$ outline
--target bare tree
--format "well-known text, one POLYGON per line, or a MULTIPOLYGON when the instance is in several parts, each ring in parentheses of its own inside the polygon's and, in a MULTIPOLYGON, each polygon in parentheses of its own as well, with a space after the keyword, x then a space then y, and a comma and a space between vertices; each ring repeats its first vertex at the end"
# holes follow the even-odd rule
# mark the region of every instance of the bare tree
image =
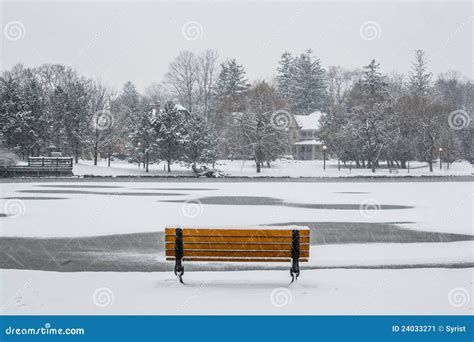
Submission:
POLYGON ((169 64, 169 69, 165 76, 165 84, 171 87, 171 90, 177 99, 189 112, 193 112, 197 108, 201 95, 201 88, 199 82, 200 75, 199 60, 194 53, 187 51, 183 51, 169 64))
POLYGON ((331 108, 341 107, 346 102, 347 96, 349 92, 362 75, 362 71, 357 69, 353 70, 344 69, 343 67, 339 66, 330 66, 328 69, 328 88, 331 108))
POLYGON ((91 148, 94 162, 94 165, 97 165, 99 153, 100 153, 102 149, 110 145, 113 138, 114 117, 110 110, 110 106, 112 98, 114 95, 113 91, 107 87, 100 81, 96 81, 91 83, 89 91, 90 92, 89 105, 89 115, 91 119, 91 129, 87 140, 91 148))
POLYGON ((214 88, 216 81, 216 73, 218 57, 218 54, 216 50, 205 50, 199 58, 199 82, 201 98, 200 100, 202 109, 201 110, 204 117, 208 120, 210 119, 210 114, 214 92, 214 88))

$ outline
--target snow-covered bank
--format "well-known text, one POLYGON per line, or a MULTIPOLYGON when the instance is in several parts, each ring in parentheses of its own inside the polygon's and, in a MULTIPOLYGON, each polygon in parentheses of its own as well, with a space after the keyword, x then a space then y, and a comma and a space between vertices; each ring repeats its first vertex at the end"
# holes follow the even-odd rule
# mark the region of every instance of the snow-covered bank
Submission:
POLYGON ((184 277, 186 285, 179 284, 172 273, 63 273, 32 271, 2 270, 0 274, 2 281, 2 314, 94 314, 165 314, 170 315, 193 314, 270 314, 274 315, 295 314, 431 314, 441 314, 468 315, 474 313, 471 300, 472 286, 472 269, 361 270, 336 270, 303 270, 298 282, 289 286, 288 271, 203 272, 187 272, 184 277))
MULTIPOLYGON (((373 174, 370 169, 358 168, 343 165, 339 171, 337 160, 326 160, 326 169, 324 170, 322 160, 278 160, 271 163, 271 168, 263 167, 261 173, 257 174, 254 161, 248 160, 221 160, 216 163, 216 167, 231 176, 256 177, 331 177, 378 176, 393 177, 416 176, 459 176, 472 174, 472 165, 465 161, 452 163, 448 170, 445 164, 440 171, 438 164, 434 164, 434 171, 430 173, 427 163, 410 162, 410 169, 391 170, 385 167, 380 168, 373 174)), ((74 164, 73 173, 77 176, 91 175, 100 176, 143 176, 147 175, 178 176, 194 176, 189 167, 179 163, 172 164, 172 173, 165 172, 165 163, 150 164, 148 173, 140 166, 123 161, 113 161, 108 168, 106 160, 101 160, 96 167, 91 161, 81 160, 79 164, 74 164)))

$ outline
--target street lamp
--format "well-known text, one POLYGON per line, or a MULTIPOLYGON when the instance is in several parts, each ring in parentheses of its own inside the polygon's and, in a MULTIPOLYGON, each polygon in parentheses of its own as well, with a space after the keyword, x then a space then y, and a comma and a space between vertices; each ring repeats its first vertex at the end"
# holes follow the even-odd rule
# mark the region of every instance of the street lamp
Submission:
POLYGON ((327 146, 325 145, 323 145, 323 170, 327 169, 326 168, 326 152, 327 146))
POLYGON ((439 156, 440 166, 440 170, 442 170, 442 163, 441 154, 443 150, 440 146, 439 151, 439 156))
POLYGON ((141 144, 140 142, 137 143, 138 149, 138 168, 140 168, 141 161, 140 158, 139 154, 140 150, 141 144))

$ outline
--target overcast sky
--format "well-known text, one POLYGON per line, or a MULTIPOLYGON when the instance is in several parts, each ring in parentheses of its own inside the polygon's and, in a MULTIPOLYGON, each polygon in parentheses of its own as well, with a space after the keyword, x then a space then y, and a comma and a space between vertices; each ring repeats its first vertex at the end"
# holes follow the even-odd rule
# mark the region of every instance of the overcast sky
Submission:
POLYGON ((286 50, 296 54, 310 47, 326 67, 337 64, 350 68, 363 66, 373 58, 380 62, 384 72, 408 72, 415 48, 425 49, 431 59, 431 69, 435 74, 453 69, 472 79, 473 55, 473 14, 472 2, 402 2, 398 1, 370 2, 208 2, 125 2, 97 1, 67 2, 18 1, 1 3, 2 44, 1 59, 2 69, 20 62, 30 66, 46 63, 60 63, 73 66, 83 75, 101 79, 118 89, 127 80, 134 82, 140 90, 152 82, 159 82, 166 71, 169 63, 180 50, 201 51, 208 48, 219 50, 220 59, 235 58, 244 65, 251 80, 273 78, 281 52, 286 50), (192 21, 190 31, 183 33, 183 25, 192 21))

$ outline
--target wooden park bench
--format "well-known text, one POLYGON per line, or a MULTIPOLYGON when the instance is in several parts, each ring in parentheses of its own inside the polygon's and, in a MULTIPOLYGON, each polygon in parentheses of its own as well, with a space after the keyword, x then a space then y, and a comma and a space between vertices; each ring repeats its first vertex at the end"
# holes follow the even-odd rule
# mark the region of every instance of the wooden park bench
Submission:
POLYGON ((72 169, 73 165, 73 158, 67 157, 29 157, 28 160, 28 165, 29 167, 54 168, 59 168, 72 169))
POLYGON ((167 261, 175 261, 174 272, 179 278, 181 284, 184 271, 183 262, 291 262, 290 273, 293 282, 300 274, 299 262, 308 262, 310 246, 310 230, 306 227, 293 226, 289 227, 263 227, 241 228, 165 228, 165 253, 167 261))
POLYGON ((29 177, 52 176, 72 176, 73 164, 73 159, 64 157, 28 157, 28 165, 18 165, 5 167, 0 169, 0 177, 29 177))

